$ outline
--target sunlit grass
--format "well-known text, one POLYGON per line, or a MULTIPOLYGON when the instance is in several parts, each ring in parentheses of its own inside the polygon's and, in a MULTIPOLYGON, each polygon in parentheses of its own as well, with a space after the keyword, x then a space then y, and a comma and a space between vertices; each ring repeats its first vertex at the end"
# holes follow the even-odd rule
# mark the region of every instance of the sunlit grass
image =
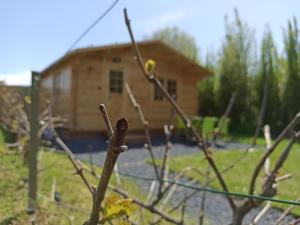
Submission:
MULTIPOLYGON (((68 225, 72 222, 75 225, 82 225, 88 218, 92 204, 92 197, 88 190, 81 180, 79 176, 74 174, 74 170, 66 155, 61 152, 46 151, 40 151, 40 157, 38 183, 38 202, 39 208, 36 220, 37 224, 46 225, 68 225), (55 190, 60 194, 61 198, 60 204, 51 200, 52 185, 55 179, 56 181, 56 186, 55 190)), ((31 218, 27 213, 27 207, 28 181, 27 183, 28 171, 27 166, 23 163, 23 159, 22 155, 14 150, 7 150, 4 145, 1 132, 0 133, 0 210, 0 224, 5 225, 12 224, 16 225, 31 224, 31 218)), ((139 186, 134 180, 123 177, 121 188, 127 191, 132 195, 144 201, 146 198, 145 194, 141 193, 139 186)), ((145 210, 143 210, 144 220, 146 224, 153 220, 154 216, 145 210)), ((93 176, 86 174, 89 181, 95 188, 99 181, 93 176)), ((137 210, 136 214, 132 216, 134 220, 139 221, 139 211, 137 210)), ((116 180, 113 175, 111 183, 116 185, 116 180)), ((101 174, 101 168, 96 167, 97 174, 101 174)), ((169 224, 164 221, 159 224, 169 224)), ((174 213, 173 216, 180 216, 174 213)), ((192 222, 192 219, 187 220, 192 222)), ((110 191, 106 194, 109 195, 110 191)))
MULTIPOLYGON (((231 169, 227 172, 223 174, 230 191, 242 193, 247 193, 252 173, 258 161, 264 153, 264 149, 261 147, 252 152, 247 153, 246 157, 231 169)), ((299 171, 300 151, 300 144, 295 144, 292 149, 290 154, 283 167, 280 171, 280 176, 288 173, 292 174, 292 178, 279 183, 277 198, 291 200, 297 199, 300 195, 300 175, 299 171)), ((191 155, 175 157, 171 157, 169 162, 169 167, 171 171, 178 172, 182 171, 187 167, 191 167, 196 168, 205 173, 208 167, 208 164, 201 153, 191 155)), ((226 168, 230 165, 243 154, 243 150, 232 149, 234 150, 218 151, 213 151, 213 157, 220 171, 226 168)), ((284 140, 278 147, 271 158, 272 166, 289 141, 284 140)), ((185 176, 192 179, 197 179, 200 183, 204 184, 204 176, 194 171, 185 172, 185 176)), ((257 195, 260 192, 264 176, 263 170, 257 181, 256 190, 257 195)), ((221 187, 216 179, 210 183, 210 187, 221 189, 221 187)), ((287 207, 287 205, 276 203, 274 203, 274 206, 285 208, 287 207)), ((294 212, 300 215, 300 207, 296 207, 294 212)), ((215 175, 211 169, 211 178, 215 175)))

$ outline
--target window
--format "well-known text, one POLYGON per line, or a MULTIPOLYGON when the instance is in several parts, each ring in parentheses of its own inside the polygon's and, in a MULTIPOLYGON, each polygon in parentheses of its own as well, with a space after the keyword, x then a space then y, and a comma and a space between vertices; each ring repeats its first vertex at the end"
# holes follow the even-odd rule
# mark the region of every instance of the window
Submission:
MULTIPOLYGON (((154 86, 154 100, 163 100, 163 94, 161 90, 155 85, 154 86)), ((160 81, 162 85, 164 85, 164 81, 163 79, 159 79, 159 81, 160 81)))
POLYGON ((54 76, 53 81, 53 90, 54 96, 56 96, 60 95, 61 90, 62 86, 62 78, 60 74, 58 74, 54 76))
POLYGON ((111 93, 122 93, 123 91, 123 72, 121 71, 111 70, 109 76, 109 89, 111 93))
POLYGON ((176 81, 174 80, 168 80, 167 86, 167 90, 170 95, 175 99, 177 99, 176 85, 176 81))

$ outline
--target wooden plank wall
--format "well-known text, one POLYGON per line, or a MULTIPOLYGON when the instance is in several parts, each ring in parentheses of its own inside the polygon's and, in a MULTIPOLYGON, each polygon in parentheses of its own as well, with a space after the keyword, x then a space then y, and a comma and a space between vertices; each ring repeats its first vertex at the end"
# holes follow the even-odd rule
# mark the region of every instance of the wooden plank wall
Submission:
MULTIPOLYGON (((141 105, 146 118, 150 123, 150 129, 162 129, 163 125, 170 120, 171 107, 167 100, 159 101, 154 101, 154 88, 143 76, 133 58, 131 49, 126 48, 122 49, 107 50, 100 53, 89 53, 81 56, 72 62, 72 94, 73 98, 72 109, 75 116, 73 117, 74 131, 80 132, 105 130, 104 125, 98 111, 98 105, 103 102, 107 107, 111 119, 114 124, 119 117, 126 117, 129 121, 130 130, 137 130, 142 129, 139 119, 131 104, 126 92, 123 88, 123 94, 109 93, 109 70, 122 70, 124 73, 124 80, 128 82, 137 100, 141 105), (113 57, 119 57, 122 61, 119 63, 113 63, 113 57)), ((157 59, 157 72, 161 78, 168 79, 172 79, 177 81, 177 90, 178 96, 177 100, 179 104, 188 115, 196 115, 198 105, 196 84, 197 76, 192 74, 186 74, 184 70, 180 68, 180 62, 176 65, 172 64, 156 53, 150 48, 146 46, 142 49, 142 54, 147 58, 157 59)))
POLYGON ((72 77, 71 70, 71 65, 67 64, 58 67, 51 71, 47 74, 43 75, 41 82, 41 106, 43 110, 49 105, 48 101, 50 100, 52 103, 52 112, 54 116, 59 116, 67 120, 66 128, 73 129, 71 108, 72 99, 71 94, 71 85, 72 85, 71 81, 72 77))

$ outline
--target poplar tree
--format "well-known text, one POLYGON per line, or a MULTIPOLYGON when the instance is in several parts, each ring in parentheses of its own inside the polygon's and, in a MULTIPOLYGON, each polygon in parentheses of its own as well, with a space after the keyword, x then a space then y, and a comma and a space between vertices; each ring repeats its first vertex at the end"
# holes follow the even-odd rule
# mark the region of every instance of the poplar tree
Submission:
POLYGON ((235 10, 235 21, 230 24, 225 17, 225 24, 226 36, 221 50, 220 59, 220 79, 218 91, 218 100, 219 114, 221 115, 226 108, 227 105, 233 92, 237 92, 237 95, 231 115, 232 123, 233 128, 238 132, 249 132, 253 130, 255 126, 255 119, 253 119, 253 114, 251 106, 251 77, 254 54, 254 46, 253 32, 246 24, 241 21, 237 10, 235 10))
POLYGON ((283 123, 287 123, 287 121, 291 119, 300 109, 300 52, 300 47, 298 33, 298 28, 296 19, 294 16, 293 21, 288 21, 288 27, 286 32, 284 36, 284 40, 286 60, 287 61, 286 66, 287 64, 286 73, 286 79, 283 92, 282 105, 282 119, 283 123))
POLYGON ((264 114, 262 118, 262 125, 267 124, 271 125, 273 131, 277 131, 280 125, 279 122, 280 121, 279 112, 280 99, 279 92, 279 83, 278 77, 280 74, 278 67, 279 65, 278 60, 279 62, 277 51, 273 39, 271 31, 266 31, 263 38, 261 46, 261 52, 260 57, 259 68, 255 83, 257 94, 257 100, 256 105, 259 107, 263 101, 265 88, 266 90, 266 105, 264 114))

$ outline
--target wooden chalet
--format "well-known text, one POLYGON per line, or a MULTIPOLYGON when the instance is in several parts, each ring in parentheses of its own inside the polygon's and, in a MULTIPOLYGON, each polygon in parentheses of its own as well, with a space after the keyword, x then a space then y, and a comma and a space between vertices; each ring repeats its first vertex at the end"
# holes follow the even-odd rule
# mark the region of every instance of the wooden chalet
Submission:
MULTIPOLYGON (((124 86, 125 81, 129 84, 138 102, 140 103, 146 119, 148 120, 150 129, 155 130, 162 130, 164 124, 170 122, 171 110, 171 106, 158 90, 144 78, 135 60, 131 44, 117 44, 108 46, 84 48, 75 50, 62 57, 42 71, 41 78, 41 86, 43 99, 52 99, 53 105, 53 114, 62 116, 68 120, 67 128, 72 134, 83 135, 102 132, 106 130, 98 109, 99 103, 104 103, 110 116, 111 120, 114 124, 118 118, 124 117, 129 120, 129 131, 138 131, 144 129, 137 114, 133 108, 124 86)), ((187 58, 171 47, 159 41, 146 41, 138 43, 139 48, 145 60, 152 59, 156 61, 156 70, 159 78, 170 93, 176 95, 176 100, 185 113, 190 116, 196 115, 198 108, 198 92, 196 86, 198 80, 208 76, 209 72, 204 68, 187 58)))

